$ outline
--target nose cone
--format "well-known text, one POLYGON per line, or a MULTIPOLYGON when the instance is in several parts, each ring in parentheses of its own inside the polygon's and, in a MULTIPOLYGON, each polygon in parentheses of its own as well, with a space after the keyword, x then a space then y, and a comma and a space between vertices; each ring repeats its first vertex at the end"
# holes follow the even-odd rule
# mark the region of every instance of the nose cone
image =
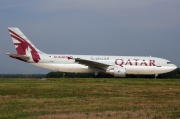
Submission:
POLYGON ((169 66, 168 65, 168 70, 167 68, 168 72, 170 72, 176 69, 178 67, 176 65, 172 64, 169 66))
POLYGON ((170 65, 165 69, 167 74, 167 72, 170 72, 176 69, 178 67, 176 65, 172 64, 170 65))
POLYGON ((176 69, 178 67, 176 65, 172 64, 172 68, 171 66, 172 71, 176 69))

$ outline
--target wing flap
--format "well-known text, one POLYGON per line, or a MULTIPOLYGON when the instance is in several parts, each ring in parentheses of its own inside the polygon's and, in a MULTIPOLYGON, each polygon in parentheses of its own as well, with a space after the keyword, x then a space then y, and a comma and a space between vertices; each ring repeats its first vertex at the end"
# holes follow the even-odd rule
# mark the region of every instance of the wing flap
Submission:
POLYGON ((102 69, 104 69, 109 66, 110 66, 110 65, 103 63, 95 61, 78 58, 75 58, 75 62, 77 62, 81 64, 94 67, 102 69))

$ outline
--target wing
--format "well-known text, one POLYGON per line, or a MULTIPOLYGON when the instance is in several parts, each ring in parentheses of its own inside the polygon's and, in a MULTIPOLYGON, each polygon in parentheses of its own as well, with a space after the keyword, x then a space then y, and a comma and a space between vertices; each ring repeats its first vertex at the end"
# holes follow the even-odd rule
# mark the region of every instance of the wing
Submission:
POLYGON ((23 55, 16 54, 6 53, 6 55, 8 55, 12 58, 18 59, 23 61, 27 61, 31 58, 30 57, 23 55))
POLYGON ((94 67, 101 69, 103 69, 103 70, 109 66, 111 65, 107 64, 95 61, 89 60, 78 58, 74 58, 76 63, 77 61, 80 65, 81 64, 94 67))

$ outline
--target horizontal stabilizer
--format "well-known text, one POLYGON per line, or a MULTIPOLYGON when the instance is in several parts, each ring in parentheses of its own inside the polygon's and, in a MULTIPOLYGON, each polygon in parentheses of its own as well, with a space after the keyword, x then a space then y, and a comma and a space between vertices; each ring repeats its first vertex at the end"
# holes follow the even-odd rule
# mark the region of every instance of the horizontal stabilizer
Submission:
POLYGON ((6 55, 8 55, 12 58, 18 59, 23 61, 27 61, 31 58, 25 55, 21 55, 17 54, 6 53, 6 55))

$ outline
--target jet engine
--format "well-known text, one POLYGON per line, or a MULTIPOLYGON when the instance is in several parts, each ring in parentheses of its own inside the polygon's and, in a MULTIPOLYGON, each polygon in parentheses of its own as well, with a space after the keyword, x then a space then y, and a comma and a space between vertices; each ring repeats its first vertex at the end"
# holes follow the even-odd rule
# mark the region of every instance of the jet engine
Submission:
POLYGON ((106 73, 114 76, 115 77, 125 77, 126 75, 126 69, 121 67, 116 67, 112 68, 108 69, 107 68, 106 73))

